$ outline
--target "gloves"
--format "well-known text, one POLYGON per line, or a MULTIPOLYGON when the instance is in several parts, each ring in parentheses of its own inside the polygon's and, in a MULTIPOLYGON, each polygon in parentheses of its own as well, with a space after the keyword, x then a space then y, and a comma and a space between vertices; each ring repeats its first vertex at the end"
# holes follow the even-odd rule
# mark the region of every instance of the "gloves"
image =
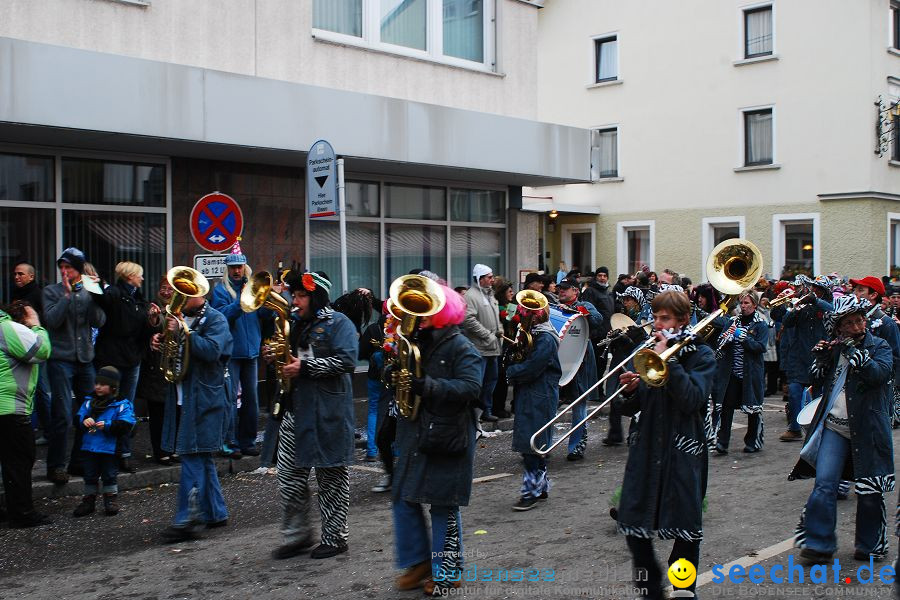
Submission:
POLYGON ((747 329, 742 327, 735 328, 734 337, 735 340, 741 341, 747 337, 747 329))
POLYGON ((823 357, 829 354, 831 350, 831 347, 828 342, 822 340, 815 345, 812 349, 812 352, 815 354, 823 357))
POLYGON ((423 396, 425 385, 425 378, 413 378, 411 382, 411 390, 414 395, 421 397, 423 396))
POLYGON ((627 337, 634 343, 637 344, 641 342, 645 339, 645 330, 642 328, 635 325, 628 327, 626 333, 627 337))
POLYGON ((855 370, 858 370, 864 366, 869 360, 869 355, 868 351, 864 349, 855 348, 846 355, 848 359, 850 367, 855 370))

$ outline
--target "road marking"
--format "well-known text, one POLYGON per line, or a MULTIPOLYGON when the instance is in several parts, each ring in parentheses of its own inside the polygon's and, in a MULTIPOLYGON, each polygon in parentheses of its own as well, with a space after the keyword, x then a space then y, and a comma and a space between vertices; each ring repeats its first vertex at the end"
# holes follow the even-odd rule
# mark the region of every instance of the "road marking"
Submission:
MULTIPOLYGON (((728 573, 732 566, 739 565, 745 568, 773 557, 793 548, 795 538, 791 537, 783 541, 763 549, 757 552, 753 555, 746 555, 724 565, 721 572, 728 573)), ((700 574, 697 578, 696 587, 698 588, 711 582, 713 577, 712 570, 700 574)))
POLYGON ((367 471, 381 474, 384 473, 383 468, 361 465, 351 465, 351 469, 352 468, 359 470, 367 471))
POLYGON ((476 478, 471 481, 474 483, 479 483, 486 482, 507 477, 513 475, 510 473, 500 473, 476 478))

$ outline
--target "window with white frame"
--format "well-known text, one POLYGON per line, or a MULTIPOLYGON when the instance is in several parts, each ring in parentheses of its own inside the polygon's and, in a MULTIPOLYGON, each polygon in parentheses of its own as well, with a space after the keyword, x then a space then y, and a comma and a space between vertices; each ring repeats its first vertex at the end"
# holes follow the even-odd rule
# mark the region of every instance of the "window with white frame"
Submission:
POLYGON ((813 275, 819 272, 819 213, 809 213, 807 214, 789 214, 783 215, 777 214, 773 216, 773 274, 792 277, 799 273, 813 275))
POLYGON ((465 66, 481 66, 492 70, 494 65, 494 25, 493 2, 482 0, 313 0, 313 30, 318 37, 405 55, 465 66))
POLYGON ((617 224, 617 265, 619 273, 634 273, 645 265, 652 269, 654 257, 654 237, 655 221, 636 221, 634 222, 621 222, 617 224))
POLYGON ((701 234, 702 238, 701 260, 700 272, 705 280, 705 274, 707 257, 718 244, 726 240, 744 237, 745 229, 745 219, 742 215, 733 217, 711 217, 703 218, 701 234))
POLYGON ((773 108, 763 108, 761 109, 747 110, 743 111, 744 157, 744 166, 771 165, 774 161, 774 141, 773 108))
POLYGON ((619 178, 617 138, 618 131, 617 126, 592 130, 591 165, 591 176, 594 181, 607 178, 619 178))
POLYGON ((890 12, 891 22, 890 28, 891 42, 891 47, 896 50, 900 50, 900 1, 895 0, 891 0, 890 12))
POLYGON ((594 38, 595 68, 595 83, 599 83, 613 81, 618 78, 618 40, 616 35, 594 38))
POLYGON ((773 54, 773 14, 772 5, 764 5, 743 10, 744 22, 744 58, 754 58, 773 54))
POLYGON ((888 264, 889 274, 893 277, 895 273, 900 273, 900 214, 894 213, 889 213, 888 238, 888 264))

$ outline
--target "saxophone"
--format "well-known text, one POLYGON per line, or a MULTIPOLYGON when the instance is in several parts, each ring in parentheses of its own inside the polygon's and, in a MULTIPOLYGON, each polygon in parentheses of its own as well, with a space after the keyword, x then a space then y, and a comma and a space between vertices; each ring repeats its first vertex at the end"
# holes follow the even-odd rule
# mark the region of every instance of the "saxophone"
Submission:
POLYGON ((189 365, 190 343, 189 336, 191 331, 181 315, 182 309, 188 298, 205 296, 209 290, 208 280, 199 272, 189 267, 183 266, 177 266, 167 271, 167 279, 174 292, 166 308, 166 314, 178 321, 179 326, 174 332, 165 327, 161 344, 161 366, 165 379, 171 383, 178 383, 184 379, 189 365))

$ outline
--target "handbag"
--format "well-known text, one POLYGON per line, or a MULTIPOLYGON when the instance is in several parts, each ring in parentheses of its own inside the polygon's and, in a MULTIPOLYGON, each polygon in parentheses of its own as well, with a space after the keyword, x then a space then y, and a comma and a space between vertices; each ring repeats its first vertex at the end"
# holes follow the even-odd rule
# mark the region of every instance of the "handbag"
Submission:
POLYGON ((471 420, 470 412, 467 408, 454 414, 448 415, 439 415, 426 410, 422 411, 420 422, 419 450, 424 454, 431 456, 458 457, 465 454, 469 446, 469 435, 468 426, 471 420))

